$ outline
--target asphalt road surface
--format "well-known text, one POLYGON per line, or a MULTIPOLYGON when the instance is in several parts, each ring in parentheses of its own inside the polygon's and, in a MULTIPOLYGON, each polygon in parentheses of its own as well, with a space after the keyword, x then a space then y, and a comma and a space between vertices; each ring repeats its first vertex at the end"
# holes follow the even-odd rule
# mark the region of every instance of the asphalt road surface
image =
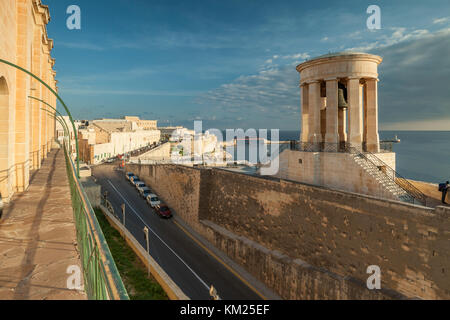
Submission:
POLYGON ((93 174, 102 188, 102 194, 108 190, 108 199, 111 203, 117 216, 122 220, 121 205, 125 203, 125 225, 144 248, 147 248, 143 229, 146 225, 149 229, 149 240, 150 254, 187 296, 195 300, 200 299, 204 300, 210 299, 209 290, 211 284, 215 287, 220 298, 226 300, 258 300, 262 297, 231 272, 219 261, 194 241, 176 224, 170 219, 160 218, 141 196, 134 186, 126 180, 124 171, 115 170, 117 164, 105 164, 91 168, 93 174))

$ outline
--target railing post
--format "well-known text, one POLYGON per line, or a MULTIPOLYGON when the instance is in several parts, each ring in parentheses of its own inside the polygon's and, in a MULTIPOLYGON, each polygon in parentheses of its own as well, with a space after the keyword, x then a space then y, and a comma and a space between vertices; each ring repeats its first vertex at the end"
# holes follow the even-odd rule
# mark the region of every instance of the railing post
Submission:
MULTIPOLYGON (((146 241, 147 254, 150 256, 149 249, 149 230, 146 225, 143 230, 145 235, 146 241)), ((150 276, 150 266, 149 264, 148 273, 149 278, 150 276)))

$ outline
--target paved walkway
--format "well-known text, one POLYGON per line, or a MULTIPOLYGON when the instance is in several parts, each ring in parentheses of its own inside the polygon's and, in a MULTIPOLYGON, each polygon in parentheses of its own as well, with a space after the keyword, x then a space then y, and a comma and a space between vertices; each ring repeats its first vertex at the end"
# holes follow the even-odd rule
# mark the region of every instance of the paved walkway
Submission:
POLYGON ((76 247, 76 234, 70 195, 69 184, 66 172, 64 153, 62 149, 53 149, 43 164, 40 170, 33 172, 32 179, 30 186, 26 192, 14 196, 10 204, 6 206, 0 225, 0 299, 31 299, 35 300, 50 299, 86 299, 86 293, 67 289, 67 280, 70 275, 65 272, 70 265, 81 265, 76 247))
POLYGON ((408 181, 411 183, 424 194, 427 196, 427 206, 431 207, 442 206, 449 206, 450 208, 450 195, 448 192, 446 199, 447 205, 441 203, 442 194, 438 189, 438 184, 420 181, 410 180, 408 181))

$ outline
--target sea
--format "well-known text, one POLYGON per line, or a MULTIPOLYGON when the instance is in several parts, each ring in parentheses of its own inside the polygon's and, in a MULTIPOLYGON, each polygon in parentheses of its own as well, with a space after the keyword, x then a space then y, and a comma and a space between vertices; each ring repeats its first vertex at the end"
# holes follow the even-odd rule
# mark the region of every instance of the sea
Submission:
MULTIPOLYGON (((406 178, 420 181, 424 181, 434 183, 441 183, 450 180, 450 131, 379 131, 380 140, 391 140, 396 136, 401 142, 393 144, 393 150, 396 154, 396 169, 397 173, 406 178)), ((300 131, 292 130, 280 130, 279 135, 279 141, 299 140, 300 131)), ((247 161, 250 153, 246 149, 245 157, 247 161)), ((232 148, 227 148, 227 151, 232 151, 232 148)), ((235 160, 238 153, 234 153, 235 160)), ((271 140, 269 134, 268 140, 271 140)))

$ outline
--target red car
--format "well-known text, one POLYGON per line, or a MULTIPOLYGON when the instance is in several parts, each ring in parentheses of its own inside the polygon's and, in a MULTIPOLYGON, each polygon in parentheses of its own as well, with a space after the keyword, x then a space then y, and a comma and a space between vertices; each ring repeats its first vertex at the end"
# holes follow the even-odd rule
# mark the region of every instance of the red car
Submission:
POLYGON ((168 218, 172 217, 171 211, 170 210, 168 206, 164 204, 162 204, 155 207, 156 212, 160 217, 164 218, 168 218))

